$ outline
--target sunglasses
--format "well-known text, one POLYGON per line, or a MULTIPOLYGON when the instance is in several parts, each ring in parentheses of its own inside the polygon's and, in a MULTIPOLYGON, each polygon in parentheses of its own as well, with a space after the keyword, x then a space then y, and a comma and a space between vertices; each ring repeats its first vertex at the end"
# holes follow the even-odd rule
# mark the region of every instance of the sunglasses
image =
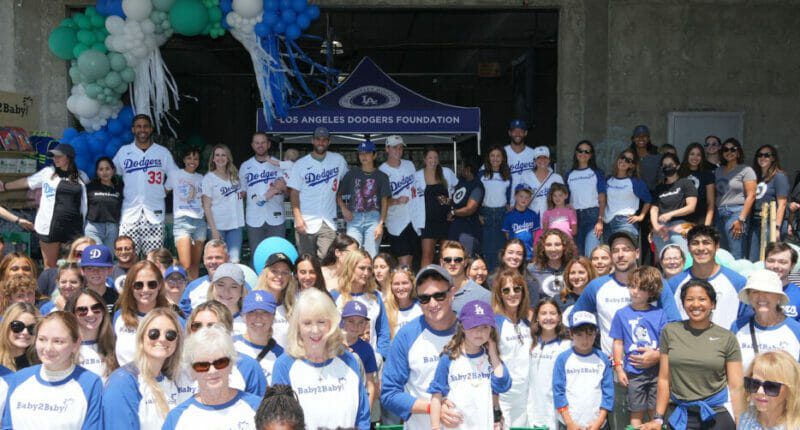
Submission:
POLYGON ((449 291, 449 289, 446 291, 440 292, 429 295, 422 294, 418 295, 418 299, 421 304, 427 304, 432 300, 430 299, 434 299, 438 302, 441 302, 445 300, 449 291))
POLYGON ((205 324, 201 322, 194 322, 190 325, 190 329, 193 333, 199 330, 204 327, 208 328, 213 326, 213 325, 217 323, 205 323, 205 324))
MULTIPOLYGON (((158 282, 154 280, 152 281, 148 281, 146 284, 147 288, 151 290, 154 290, 158 288, 158 282)), ((134 285, 133 286, 134 290, 140 290, 144 289, 145 285, 145 283, 141 281, 137 281, 132 284, 134 285)))
POLYGON ((95 303, 89 307, 85 306, 79 306, 74 309, 75 314, 80 317, 84 317, 88 315, 89 311, 96 315, 101 314, 104 310, 104 306, 100 303, 95 303))
POLYGON ((34 333, 35 324, 25 325, 24 321, 14 320, 9 325, 10 330, 14 333, 18 334, 22 333, 26 328, 29 335, 33 335, 34 333))
POLYGON ((772 158, 773 156, 773 154, 769 152, 760 152, 762 153, 758 153, 757 156, 759 158, 772 158))
POLYGON ((634 163, 634 159, 628 157, 622 156, 621 157, 620 155, 619 160, 625 161, 628 164, 632 164, 634 163))
POLYGON ((454 263, 462 263, 465 259, 462 257, 443 257, 442 259, 444 262, 449 264, 454 263))
POLYGON ((721 150, 723 152, 736 152, 737 150, 737 148, 733 146, 723 146, 721 150))
POLYGON ((513 292, 514 294, 518 294, 522 292, 522 287, 520 286, 516 286, 516 285, 512 287, 502 287, 501 291, 503 295, 509 295, 513 292))
MULTIPOLYGON (((172 342, 176 340, 178 336, 178 331, 169 329, 164 331, 164 337, 168 342, 172 342)), ((147 336, 149 339, 154 341, 159 339, 161 336, 161 329, 153 328, 148 331, 147 336)))
POLYGON ((231 359, 227 357, 223 357, 213 361, 214 362, 196 362, 191 365, 194 370, 199 373, 204 373, 209 371, 212 365, 216 370, 221 370, 226 368, 230 365, 231 359))
POLYGON ((784 384, 778 382, 770 381, 763 381, 749 377, 744 377, 744 386, 746 391, 752 394, 757 393, 759 388, 763 387, 765 394, 770 397, 776 397, 780 394, 781 388, 784 384))
POLYGON ((125 251, 131 251, 134 249, 131 247, 116 247, 115 250, 116 251, 124 252, 125 251))
POLYGON ((592 154, 592 150, 578 149, 576 149, 576 153, 581 154, 592 154))

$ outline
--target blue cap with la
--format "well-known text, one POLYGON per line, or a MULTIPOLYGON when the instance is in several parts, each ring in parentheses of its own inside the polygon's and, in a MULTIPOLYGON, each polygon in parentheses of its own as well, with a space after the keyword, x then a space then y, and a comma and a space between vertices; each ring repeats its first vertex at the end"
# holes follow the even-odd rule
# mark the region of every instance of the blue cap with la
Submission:
POLYGON ((510 122, 508 129, 510 130, 518 128, 523 130, 527 130, 528 128, 527 124, 524 120, 520 119, 515 119, 510 122))
POLYGON ((242 314, 246 314, 256 310, 261 310, 275 315, 277 304, 272 294, 266 291, 260 290, 256 290, 248 294, 243 301, 242 310, 242 314))
POLYGON ((366 140, 366 141, 360 143, 358 147, 358 152, 361 153, 367 153, 374 152, 376 151, 376 147, 374 143, 370 140, 366 140))

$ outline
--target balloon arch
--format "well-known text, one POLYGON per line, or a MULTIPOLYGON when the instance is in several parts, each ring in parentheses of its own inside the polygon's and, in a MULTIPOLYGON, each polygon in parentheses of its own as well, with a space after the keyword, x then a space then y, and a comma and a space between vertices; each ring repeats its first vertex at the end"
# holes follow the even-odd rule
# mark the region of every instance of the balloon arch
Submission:
POLYGON ((134 139, 130 129, 134 113, 146 113, 152 117, 157 128, 166 121, 167 111, 179 108, 177 87, 158 50, 173 35, 221 37, 228 30, 245 48, 251 56, 267 122, 285 116, 289 108, 313 99, 314 95, 300 70, 301 66, 328 75, 336 75, 336 71, 316 63, 298 47, 296 41, 303 33, 320 14, 320 9, 306 0, 98 0, 97 4, 64 19, 50 34, 48 42, 51 52, 59 58, 70 61, 69 75, 73 85, 67 103, 68 110, 77 118, 84 130, 66 129, 61 141, 72 144, 76 151, 76 163, 81 170, 93 175, 94 163, 101 156, 113 156, 120 147, 134 139), (128 91, 132 106, 125 106, 121 98, 128 91))

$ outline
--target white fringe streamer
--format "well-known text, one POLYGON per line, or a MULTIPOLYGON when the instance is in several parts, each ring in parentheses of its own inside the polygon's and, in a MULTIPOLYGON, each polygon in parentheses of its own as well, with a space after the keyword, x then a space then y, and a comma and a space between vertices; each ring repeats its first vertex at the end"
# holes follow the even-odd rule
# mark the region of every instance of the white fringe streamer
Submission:
POLYGON ((135 69, 136 79, 129 88, 132 107, 136 114, 144 113, 150 115, 155 125, 157 133, 161 134, 161 122, 163 121, 174 136, 176 133, 172 126, 172 121, 177 121, 174 116, 168 114, 171 105, 177 110, 179 106, 178 87, 173 77, 165 64, 158 48, 152 50, 146 59, 138 64, 135 69))

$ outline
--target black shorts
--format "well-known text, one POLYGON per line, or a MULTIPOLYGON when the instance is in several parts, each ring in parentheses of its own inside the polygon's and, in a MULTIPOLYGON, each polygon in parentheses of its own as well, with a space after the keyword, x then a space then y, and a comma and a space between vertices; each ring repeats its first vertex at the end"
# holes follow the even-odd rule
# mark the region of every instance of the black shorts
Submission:
POLYGON ((49 234, 45 235, 38 235, 40 241, 44 243, 68 243, 84 235, 81 221, 79 219, 72 222, 62 220, 51 223, 49 234))
POLYGON ((637 412, 651 410, 655 409, 656 403, 656 397, 658 374, 658 367, 646 369, 642 374, 629 374, 628 377, 629 384, 627 388, 627 398, 630 411, 637 412))
POLYGON ((419 245, 419 238, 415 232, 410 222, 401 233, 397 237, 387 232, 388 241, 390 245, 391 253, 396 257, 400 257, 408 255, 414 255, 418 253, 419 245))

